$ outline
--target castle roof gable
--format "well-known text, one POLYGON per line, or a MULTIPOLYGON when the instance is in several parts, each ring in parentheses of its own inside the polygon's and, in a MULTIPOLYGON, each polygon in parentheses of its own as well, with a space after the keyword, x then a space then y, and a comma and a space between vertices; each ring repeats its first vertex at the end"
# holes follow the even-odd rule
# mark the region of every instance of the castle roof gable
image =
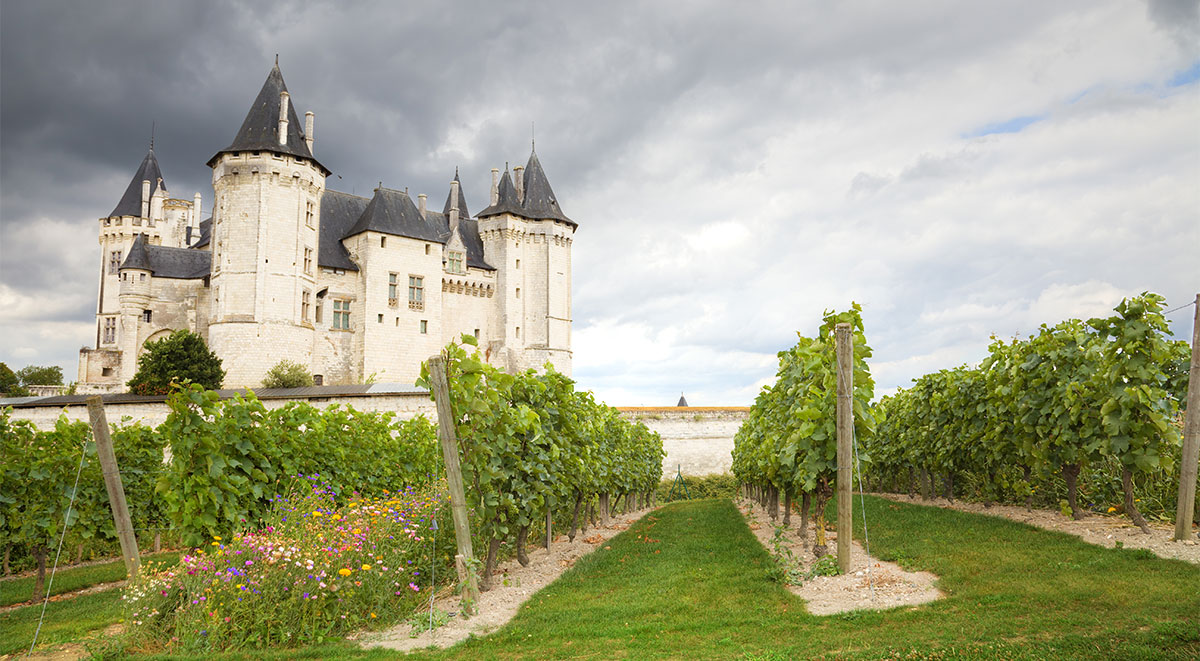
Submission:
POLYGON ((149 270, 154 277, 176 279, 200 279, 209 275, 211 270, 211 252, 204 250, 148 245, 144 234, 139 234, 132 245, 125 261, 120 268, 149 270))
POLYGON ((448 225, 444 227, 421 213, 407 193, 381 187, 376 189, 374 195, 353 227, 344 234, 342 239, 367 231, 374 231, 386 234, 444 243, 443 233, 448 231, 448 225))
POLYGON ((497 203, 486 208, 478 214, 480 218, 508 213, 524 217, 525 213, 522 208, 507 168, 498 184, 498 196, 497 203))
POLYGON ((521 215, 533 219, 550 219, 564 222, 576 228, 578 224, 568 218, 561 210, 548 180, 535 152, 532 152, 524 172, 524 196, 522 204, 523 211, 521 215))
POLYGON ((303 127, 296 112, 294 103, 289 102, 286 143, 281 145, 279 141, 279 118, 280 96, 287 88, 277 63, 272 69, 247 114, 241 127, 230 145, 213 156, 208 162, 209 167, 214 165, 220 155, 225 153, 251 151, 265 151, 285 154, 310 160, 327 175, 331 172, 314 158, 305 140, 303 127))
POLYGON ((139 167, 116 206, 108 217, 125 216, 142 217, 142 183, 145 179, 151 182, 151 196, 161 187, 165 189, 160 168, 152 148, 147 153, 139 167))
MULTIPOLYGON (((457 204, 459 212, 460 219, 472 217, 468 210, 463 190, 457 169, 453 182, 459 182, 458 188, 458 200, 457 204)), ((449 217, 451 209, 451 197, 453 193, 453 189, 448 193, 442 214, 449 217)))

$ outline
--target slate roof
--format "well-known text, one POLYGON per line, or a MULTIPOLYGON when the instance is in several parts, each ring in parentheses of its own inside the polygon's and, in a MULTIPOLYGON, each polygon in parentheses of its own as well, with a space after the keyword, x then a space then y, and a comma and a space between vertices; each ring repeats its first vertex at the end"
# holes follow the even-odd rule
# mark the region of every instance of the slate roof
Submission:
POLYGON ((341 239, 350 235, 349 231, 362 215, 371 199, 327 189, 322 196, 320 211, 320 232, 317 264, 323 267, 358 271, 358 268, 351 259, 341 239))
POLYGON ((443 233, 448 231, 448 224, 443 225, 427 215, 423 217, 411 198, 406 192, 381 187, 376 189, 373 196, 353 227, 344 234, 342 239, 367 231, 374 231, 386 234, 444 243, 443 233))
MULTIPOLYGON (((459 233, 465 247, 467 266, 490 271, 496 270, 494 267, 484 261, 484 251, 482 241, 478 231, 478 221, 473 219, 460 219, 459 233)), ((442 243, 449 241, 450 235, 448 228, 448 218, 445 219, 447 230, 442 243)))
POLYGON ((576 228, 577 224, 566 216, 561 209, 535 152, 532 152, 526 167, 524 175, 524 182, 523 217, 535 219, 550 219, 562 221, 576 228))
POLYGON ((162 176, 160 168, 152 148, 151 148, 146 155, 118 203, 108 217, 121 216, 141 217, 142 211, 141 206, 142 182, 148 179, 151 183, 150 192, 152 196, 158 189, 162 176))
POLYGON ((681 392, 681 396, 676 406, 679 407, 688 407, 688 403, 681 392))
POLYGON ((210 217, 201 221, 199 225, 199 235, 190 247, 194 249, 206 247, 211 243, 211 232, 213 219, 210 217))
POLYGON ((287 89, 277 63, 272 69, 246 116, 242 125, 231 144, 213 156, 206 164, 211 168, 222 153, 250 151, 263 151, 286 154, 313 161, 327 176, 331 172, 314 158, 305 141, 303 131, 304 127, 296 113, 294 99, 289 102, 288 112, 287 143, 280 146, 278 129, 280 94, 287 89))
MULTIPOLYGON (((462 185, 459 179, 457 168, 453 182, 459 182, 458 191, 458 207, 460 219, 472 217, 468 210, 462 185)), ((448 218, 451 210, 451 196, 452 192, 448 191, 446 202, 442 213, 448 218)))
POLYGON ((507 213, 521 216, 525 213, 518 198, 516 190, 507 168, 498 183, 498 198, 497 203, 486 208, 478 214, 480 218, 507 213))
POLYGON ((149 269, 154 277, 177 279, 200 279, 208 276, 211 271, 211 255, 210 251, 149 245, 145 241, 144 233, 136 238, 121 269, 149 269))

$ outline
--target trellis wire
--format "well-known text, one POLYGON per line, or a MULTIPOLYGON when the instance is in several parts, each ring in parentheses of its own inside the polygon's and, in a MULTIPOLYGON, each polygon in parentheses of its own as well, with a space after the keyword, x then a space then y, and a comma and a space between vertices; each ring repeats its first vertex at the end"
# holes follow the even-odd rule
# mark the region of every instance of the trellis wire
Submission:
POLYGON ((81 457, 72 491, 66 516, 64 519, 63 528, 55 559, 47 586, 43 606, 31 645, 29 654, 32 654, 43 623, 56 569, 61 555, 61 551, 65 537, 66 530, 69 526, 70 516, 75 498, 77 494, 78 484, 86 454, 86 445, 81 448, 81 457))

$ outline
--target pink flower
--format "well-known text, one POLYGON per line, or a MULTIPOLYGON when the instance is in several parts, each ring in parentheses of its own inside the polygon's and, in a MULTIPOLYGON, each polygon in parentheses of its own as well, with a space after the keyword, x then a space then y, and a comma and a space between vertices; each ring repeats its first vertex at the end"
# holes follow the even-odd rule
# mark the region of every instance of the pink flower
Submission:
POLYGON ((419 592, 420 588, 416 585, 415 584, 410 582, 409 584, 409 588, 413 590, 415 592, 419 592))

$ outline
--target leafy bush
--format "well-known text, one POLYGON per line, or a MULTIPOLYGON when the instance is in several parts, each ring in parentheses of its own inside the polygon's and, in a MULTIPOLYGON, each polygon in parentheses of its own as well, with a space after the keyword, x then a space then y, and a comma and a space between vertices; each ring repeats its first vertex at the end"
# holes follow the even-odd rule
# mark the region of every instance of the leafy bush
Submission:
POLYGON ((259 530, 228 536, 213 536, 206 546, 184 556, 179 566, 165 569, 145 568, 137 582, 126 589, 124 596, 130 643, 177 650, 208 651, 279 645, 288 646, 317 643, 363 628, 405 621, 419 603, 425 603, 435 575, 442 583, 453 577, 454 544, 447 497, 440 485, 369 498, 346 498, 317 476, 308 476, 295 495, 277 498, 259 530))
POLYGON ((18 370, 15 374, 23 386, 38 385, 63 385, 63 377, 62 368, 58 366, 42 366, 30 365, 18 370))
POLYGON ((146 345, 146 350, 138 359, 138 369, 134 376, 127 384, 133 393, 143 395, 160 395, 169 393, 172 381, 189 381, 209 389, 217 389, 221 387, 225 374, 219 357, 207 347, 200 336, 186 330, 179 330, 164 338, 146 345))
POLYGON ((271 368, 264 377, 262 387, 266 389, 307 387, 314 384, 313 377, 306 367, 297 363, 284 359, 271 368))
POLYGON ((737 495, 738 481, 736 477, 730 473, 721 473, 702 476, 683 476, 687 489, 687 493, 680 487, 675 487, 673 496, 671 492, 675 482, 675 477, 664 478, 656 488, 656 495, 658 502, 663 503, 687 499, 690 494, 690 499, 717 498, 732 498, 737 495))

